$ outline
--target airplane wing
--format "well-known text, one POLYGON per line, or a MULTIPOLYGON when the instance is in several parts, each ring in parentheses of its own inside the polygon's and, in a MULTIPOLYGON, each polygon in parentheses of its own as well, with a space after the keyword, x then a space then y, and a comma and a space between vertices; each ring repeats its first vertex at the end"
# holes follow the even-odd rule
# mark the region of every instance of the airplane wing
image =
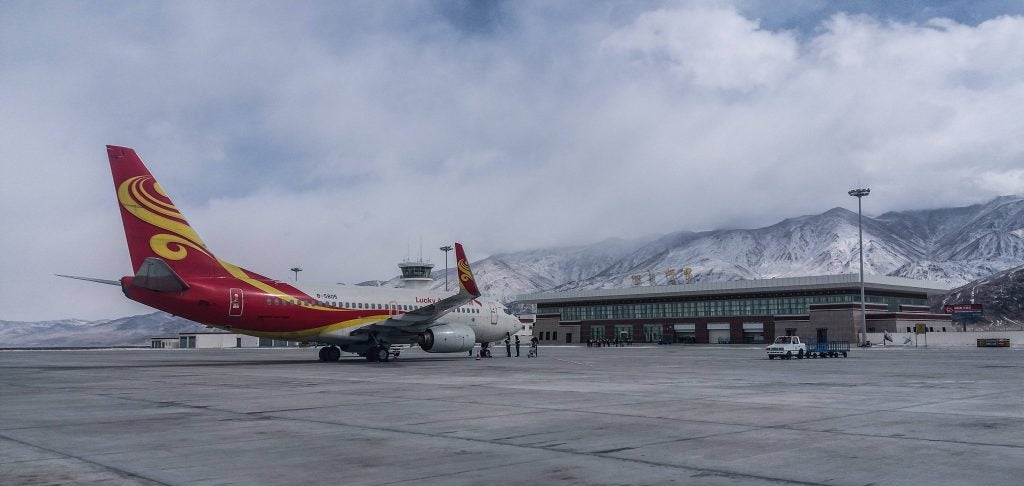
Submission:
POLYGON ((437 302, 374 324, 369 327, 386 328, 398 328, 425 327, 456 308, 472 301, 481 295, 477 286, 461 243, 455 243, 458 277, 460 292, 437 302))

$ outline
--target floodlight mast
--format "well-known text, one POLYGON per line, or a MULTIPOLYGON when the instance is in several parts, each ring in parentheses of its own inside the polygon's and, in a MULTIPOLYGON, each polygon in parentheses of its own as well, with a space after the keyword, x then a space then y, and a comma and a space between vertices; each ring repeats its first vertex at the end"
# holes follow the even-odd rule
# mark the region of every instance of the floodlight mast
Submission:
POLYGON ((438 248, 445 253, 445 291, 448 292, 448 253, 454 248, 450 245, 446 245, 438 248))
POLYGON ((859 243, 860 277, 861 324, 860 329, 860 346, 865 345, 867 341, 866 336, 866 313, 864 275, 863 246, 862 215, 862 198, 867 196, 871 193, 869 188, 859 188, 848 191, 849 195, 858 199, 858 221, 859 243))
POLYGON ((302 271, 303 271, 303 269, 297 266, 290 269, 290 270, 295 273, 295 280, 297 283, 298 273, 302 271))

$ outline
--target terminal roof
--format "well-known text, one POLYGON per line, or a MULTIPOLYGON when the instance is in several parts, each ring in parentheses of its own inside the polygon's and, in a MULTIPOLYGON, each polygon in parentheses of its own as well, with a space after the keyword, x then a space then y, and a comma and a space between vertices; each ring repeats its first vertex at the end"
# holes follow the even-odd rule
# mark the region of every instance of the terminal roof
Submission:
MULTIPOLYGON (((519 295, 517 299, 518 303, 549 303, 648 298, 660 298, 680 296, 750 293, 781 292, 805 290, 822 290, 859 287, 859 274, 833 275, 711 282, 655 286, 640 286, 611 289, 591 289, 533 293, 519 295)), ((944 283, 887 276, 865 275, 865 288, 885 291, 923 293, 930 295, 944 293, 952 287, 944 283)))

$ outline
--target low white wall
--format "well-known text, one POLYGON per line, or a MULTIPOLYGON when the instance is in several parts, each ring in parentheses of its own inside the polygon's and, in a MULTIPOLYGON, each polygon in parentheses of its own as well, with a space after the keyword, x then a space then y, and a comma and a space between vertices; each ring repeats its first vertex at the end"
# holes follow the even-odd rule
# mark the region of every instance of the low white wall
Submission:
MULTIPOLYGON (((1012 347, 1024 347, 1024 331, 969 331, 967 332, 931 332, 926 335, 917 335, 916 340, 918 346, 924 346, 927 342, 927 346, 964 346, 977 347, 977 339, 1009 339, 1012 347)), ((887 342, 885 346, 908 346, 913 347, 915 342, 915 335, 911 333, 890 333, 893 342, 887 342), (909 344, 904 344, 909 336, 909 344)), ((867 340, 871 342, 873 346, 882 346, 883 333, 867 333, 867 340)))
POLYGON ((233 348, 237 347, 237 339, 242 338, 241 347, 247 348, 259 346, 259 338, 250 336, 232 333, 212 333, 208 334, 198 334, 196 348, 233 348))

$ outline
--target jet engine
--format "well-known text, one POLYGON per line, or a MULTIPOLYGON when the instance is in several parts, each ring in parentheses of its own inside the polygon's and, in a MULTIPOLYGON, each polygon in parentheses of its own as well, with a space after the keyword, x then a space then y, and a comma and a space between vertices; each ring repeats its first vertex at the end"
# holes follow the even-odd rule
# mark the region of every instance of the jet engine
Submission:
POLYGON ((421 348, 425 351, 433 353, 443 353, 466 352, 473 348, 475 343, 475 333, 471 328, 463 324, 453 323, 436 326, 429 328, 418 336, 417 342, 421 348))

